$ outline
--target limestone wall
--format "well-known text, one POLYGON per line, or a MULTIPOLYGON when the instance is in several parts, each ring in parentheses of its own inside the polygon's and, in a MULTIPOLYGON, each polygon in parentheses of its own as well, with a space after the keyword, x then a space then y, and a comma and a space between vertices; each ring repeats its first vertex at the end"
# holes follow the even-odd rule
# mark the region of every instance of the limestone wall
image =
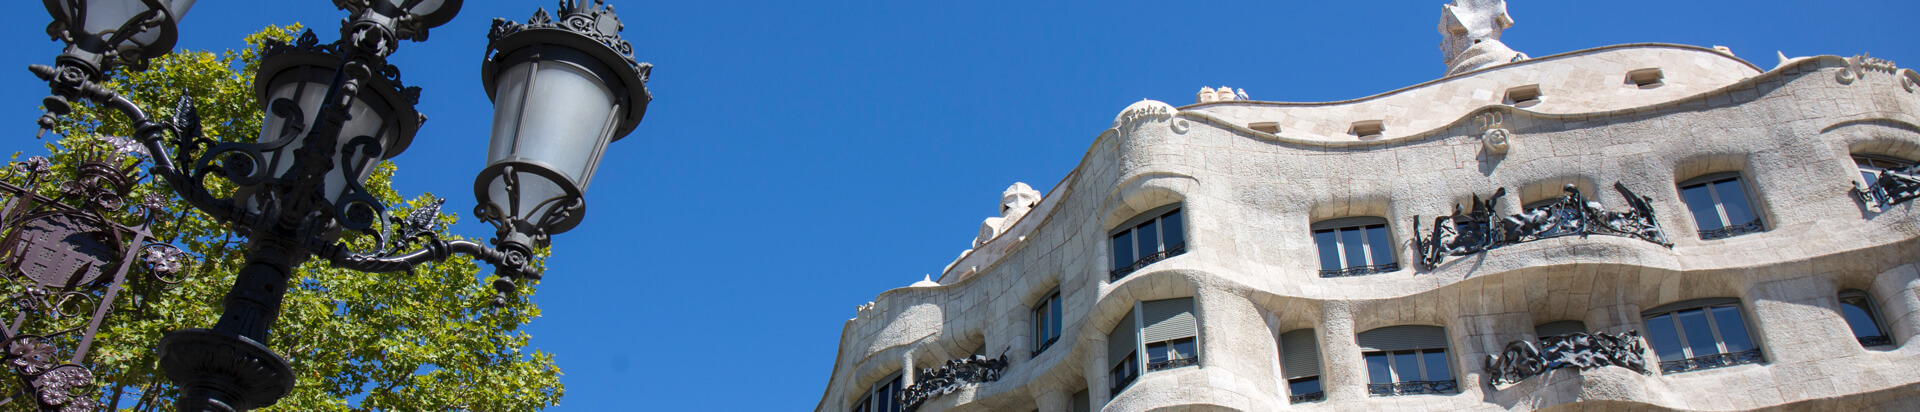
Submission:
POLYGON ((1764 73, 1709 51, 1651 45, 1577 52, 1483 70, 1355 102, 1313 105, 1224 102, 1178 109, 1151 100, 1128 107, 1093 144, 1083 161, 1026 217, 941 277, 941 285, 890 289, 845 324, 833 373, 817 411, 843 411, 880 378, 978 352, 1011 359, 1004 378, 931 399, 921 410, 987 411, 1064 410, 1072 393, 1086 388, 1096 410, 1145 411, 1175 407, 1202 410, 1530 410, 1568 403, 1698 410, 1864 407, 1920 396, 1920 346, 1906 344, 1920 331, 1920 214, 1912 203, 1868 213, 1846 193, 1858 178, 1850 153, 1920 158, 1920 74, 1858 67, 1838 57, 1801 58, 1764 73), (1669 375, 1642 375, 1617 367, 1555 371, 1511 385, 1489 385, 1483 361, 1511 341, 1532 338, 1534 324, 1574 319, 1604 333, 1643 330, 1641 310, 1698 297, 1738 297, 1765 362, 1669 375), (1613 235, 1575 236, 1520 243, 1419 270, 1412 245, 1416 215, 1424 227, 1469 198, 1507 188, 1496 215, 1520 213, 1519 204, 1554 196, 1569 182, 1612 211, 1628 206, 1611 188, 1616 181, 1649 198, 1673 248, 1613 235), (1200 366, 1145 373, 1116 397, 1108 397, 1106 335, 1137 301, 1192 296, 1200 322, 1200 366), (1354 335, 1378 327, 1411 324, 1445 326, 1458 394, 1368 397, 1366 370, 1354 335), (1370 215, 1388 219, 1401 271, 1348 278, 1321 278, 1309 226, 1316 220, 1370 215), (1708 242, 1699 239, 1675 183, 1714 172, 1739 172, 1748 182, 1766 231, 1708 242), (1174 203, 1183 204, 1189 251, 1111 282, 1107 233, 1141 212, 1174 203), (1577 71, 1613 72, 1642 60, 1666 62, 1671 87, 1642 90, 1644 98, 1551 91, 1540 104, 1524 109, 1472 98, 1473 90, 1504 90, 1509 83, 1565 76, 1564 84, 1584 84, 1577 71), (1278 359, 1278 334, 1307 326, 1318 334, 1327 400, 1289 405, 1278 359), (1373 140, 1330 140, 1330 129, 1282 124, 1278 135, 1253 131, 1245 123, 1276 114, 1329 125, 1347 121, 1359 111, 1396 106, 1429 108, 1373 140), (1838 290, 1869 290, 1897 345, 1861 349, 1838 313, 1838 290), (1058 344, 1033 355, 1029 321, 1031 305, 1058 287, 1066 321, 1058 344), (1512 137, 1503 155, 1487 148, 1477 116, 1495 111, 1512 137), (1682 72, 1672 62, 1701 62, 1682 72))

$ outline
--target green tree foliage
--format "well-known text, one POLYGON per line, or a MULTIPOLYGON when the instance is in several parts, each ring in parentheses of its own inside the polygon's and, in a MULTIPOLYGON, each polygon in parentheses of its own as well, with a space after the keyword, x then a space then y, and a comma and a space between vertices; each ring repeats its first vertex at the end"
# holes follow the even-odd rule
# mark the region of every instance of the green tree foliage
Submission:
MULTIPOLYGON (((477 276, 479 269, 473 261, 457 255, 445 262, 421 266, 410 273, 370 274, 335 268, 317 259, 300 266, 267 345, 290 361, 299 381, 296 390, 267 410, 312 411, 429 410, 519 411, 554 405, 563 393, 559 370, 548 353, 525 351, 529 337, 517 328, 539 315, 539 309, 523 298, 533 292, 527 284, 503 305, 493 305, 493 290, 477 276)), ((171 410, 175 390, 158 369, 154 346, 165 333, 182 328, 211 327, 216 321, 223 297, 244 261, 245 243, 230 228, 194 210, 153 179, 145 179, 133 198, 153 194, 168 200, 167 214, 152 228, 160 242, 178 245, 193 255, 173 286, 135 270, 97 337, 86 363, 94 372, 102 406, 123 410, 171 410)), ((149 70, 115 72, 110 87, 141 105, 155 119, 170 118, 180 94, 193 96, 209 139, 220 141, 253 141, 263 119, 252 88, 262 45, 271 39, 288 43, 300 28, 295 26, 267 28, 246 38, 247 48, 220 53, 179 51, 153 61, 149 70)), ((71 176, 75 159, 114 150, 102 137, 132 135, 127 118, 103 106, 83 105, 53 128, 63 138, 47 145, 57 172, 71 176)), ((365 186, 398 217, 436 201, 430 193, 407 201, 391 190, 392 163, 382 162, 365 186)), ((346 239, 363 250, 372 250, 373 236, 349 235, 346 239)), ((457 217, 445 213, 439 217, 442 239, 461 239, 444 231, 457 217)), ((213 181, 216 193, 232 191, 223 181, 213 181)), ((17 399, 3 408, 17 408, 33 402, 17 399)), ((7 380, 11 393, 18 394, 18 382, 7 380)))

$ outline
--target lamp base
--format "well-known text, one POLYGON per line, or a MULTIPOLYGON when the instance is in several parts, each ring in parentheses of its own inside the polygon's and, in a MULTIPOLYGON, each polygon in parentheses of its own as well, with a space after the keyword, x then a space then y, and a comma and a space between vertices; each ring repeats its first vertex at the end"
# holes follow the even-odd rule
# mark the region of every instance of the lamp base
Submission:
POLYGON ((186 329, 169 333, 158 343, 160 365, 168 379, 182 390, 175 408, 179 411, 244 411, 258 407, 270 406, 289 393, 296 381, 288 362, 260 343, 239 335, 207 329, 186 329))

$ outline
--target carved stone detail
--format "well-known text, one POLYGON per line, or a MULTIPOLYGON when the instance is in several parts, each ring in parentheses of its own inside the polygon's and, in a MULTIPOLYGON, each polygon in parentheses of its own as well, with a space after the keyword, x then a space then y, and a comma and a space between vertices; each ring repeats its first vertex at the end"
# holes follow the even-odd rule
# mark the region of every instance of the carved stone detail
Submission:
MULTIPOLYGON (((1848 66, 1836 74, 1836 80, 1843 84, 1851 84, 1855 81, 1864 77, 1871 72, 1880 72, 1890 74, 1897 74, 1901 69, 1892 61, 1870 57, 1870 53, 1856 56, 1845 59, 1848 66)), ((1902 76, 1903 87, 1915 80, 1902 76)), ((1909 92, 1913 89, 1908 87, 1909 92)))
POLYGON ((1504 113, 1495 111, 1482 114, 1475 117, 1475 122, 1480 125, 1481 140, 1485 149, 1490 153, 1496 155, 1504 155, 1510 150, 1512 134, 1504 126, 1504 113))
POLYGON ((1490 383, 1497 385, 1504 383, 1514 383, 1556 369, 1576 367, 1583 371, 1611 365, 1626 368, 1642 374, 1649 374, 1643 355, 1644 350, 1637 330, 1616 334, 1576 332, 1562 335, 1539 338, 1540 347, 1536 347, 1533 341, 1522 340, 1511 342, 1500 355, 1488 355, 1486 363, 1490 383))
POLYGON ((923 403, 931 398, 951 393, 967 385, 998 381, 1009 362, 1004 352, 999 358, 988 358, 983 355, 975 355, 969 358, 950 360, 940 367, 922 369, 915 377, 914 383, 900 392, 897 400, 905 411, 914 411, 923 403))
POLYGON ((1514 24, 1503 0, 1455 0, 1452 4, 1444 5, 1442 16, 1438 29, 1444 37, 1440 47, 1443 53, 1443 62, 1448 68, 1446 75, 1450 76, 1484 68, 1528 59, 1527 55, 1510 49, 1499 40, 1502 32, 1514 24))
POLYGON ((1041 199, 1041 194, 1024 183, 1016 182, 1004 191, 1000 203, 1000 216, 987 218, 983 222, 979 233, 972 245, 975 249, 1004 233, 1017 223, 1038 204, 1041 199))

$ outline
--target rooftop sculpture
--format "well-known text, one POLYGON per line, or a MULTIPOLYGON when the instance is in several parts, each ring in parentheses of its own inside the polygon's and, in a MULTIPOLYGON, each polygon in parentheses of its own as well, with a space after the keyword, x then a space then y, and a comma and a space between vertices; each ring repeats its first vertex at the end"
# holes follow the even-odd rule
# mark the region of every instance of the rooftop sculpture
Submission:
POLYGON ((1439 48, 1443 53, 1443 63, 1448 67, 1446 77, 1479 69, 1528 59, 1528 55, 1512 50, 1499 40, 1502 32, 1514 24, 1503 0, 1455 0, 1452 4, 1444 5, 1442 17, 1437 30, 1444 36, 1439 48))

